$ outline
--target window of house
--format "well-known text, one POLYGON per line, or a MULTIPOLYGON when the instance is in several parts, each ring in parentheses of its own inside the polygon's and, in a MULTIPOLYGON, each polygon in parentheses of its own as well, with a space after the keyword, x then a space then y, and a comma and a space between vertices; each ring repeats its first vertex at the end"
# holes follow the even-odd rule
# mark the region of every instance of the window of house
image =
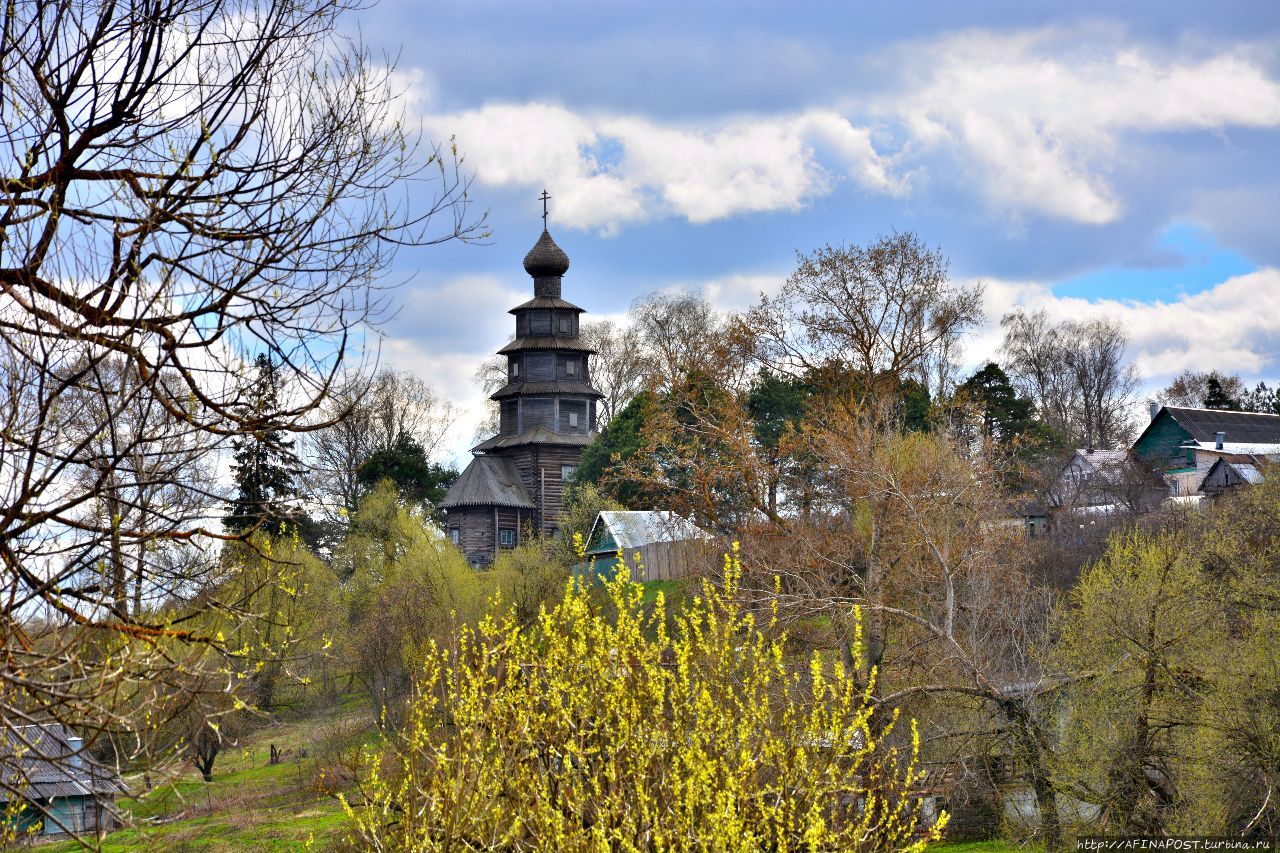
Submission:
POLYGON ((514 528, 499 528, 499 545, 503 547, 515 547, 516 532, 514 528))
POLYGON ((572 479, 576 466, 571 464, 565 464, 561 466, 561 477, 562 481, 566 482, 572 479))
POLYGON ((449 538, 451 543, 456 546, 460 541, 460 530, 456 527, 451 527, 449 530, 449 538))

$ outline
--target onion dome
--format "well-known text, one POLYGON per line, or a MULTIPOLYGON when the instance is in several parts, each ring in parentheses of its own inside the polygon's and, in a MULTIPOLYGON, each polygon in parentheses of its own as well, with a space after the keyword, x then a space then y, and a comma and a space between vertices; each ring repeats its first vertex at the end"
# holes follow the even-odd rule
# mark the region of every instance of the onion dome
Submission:
POLYGON ((569 267, 570 263, 568 256, 555 242, 551 237, 548 231, 544 229, 541 236, 533 247, 524 258, 524 267, 528 274, 534 278, 557 277, 563 276, 569 267))

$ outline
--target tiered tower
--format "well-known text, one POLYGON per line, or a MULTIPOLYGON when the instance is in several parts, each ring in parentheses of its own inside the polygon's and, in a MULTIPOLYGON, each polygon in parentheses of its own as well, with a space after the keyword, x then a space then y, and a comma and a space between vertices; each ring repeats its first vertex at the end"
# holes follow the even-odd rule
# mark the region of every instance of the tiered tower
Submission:
POLYGON ((582 448, 596 436, 596 402, 603 396, 590 385, 588 356, 594 352, 579 337, 580 316, 585 310, 562 299, 562 278, 569 267, 569 258, 545 229, 524 260, 524 268, 534 280, 534 298, 510 310, 516 321, 516 338, 498 352, 507 358, 507 384, 491 396, 500 406, 499 433, 471 450, 475 455, 443 501, 450 538, 476 566, 490 564, 500 549, 514 547, 529 533, 555 533, 564 508, 564 488, 580 458, 582 448))

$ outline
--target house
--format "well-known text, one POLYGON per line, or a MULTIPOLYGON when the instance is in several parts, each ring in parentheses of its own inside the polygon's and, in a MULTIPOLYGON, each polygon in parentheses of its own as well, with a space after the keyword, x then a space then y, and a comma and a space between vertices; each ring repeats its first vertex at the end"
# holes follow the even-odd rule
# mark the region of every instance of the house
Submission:
POLYGON ((85 749, 82 739, 65 726, 52 724, 18 726, 0 733, 0 813, 11 814, 9 804, 15 804, 19 833, 42 836, 106 832, 117 825, 114 808, 115 797, 128 791, 117 774, 92 758, 85 749))
POLYGON ((607 578, 615 576, 620 560, 629 568, 631 580, 638 582, 675 579, 687 576, 705 554, 713 537, 692 522, 669 511, 602 511, 596 518, 587 541, 585 557, 596 573, 607 578))
POLYGON ((1135 441, 1131 451, 1149 467, 1165 477, 1171 495, 1176 497, 1200 494, 1200 488, 1210 470, 1221 457, 1245 455, 1265 456, 1280 455, 1280 415, 1232 411, 1162 406, 1152 403, 1151 421, 1135 441))
POLYGON ((1048 496, 1057 509, 1086 514, 1109 514, 1115 512, 1143 512, 1156 506, 1165 495, 1165 489, 1160 480, 1152 475, 1148 467, 1129 450, 1107 450, 1087 448, 1075 450, 1060 471, 1057 481, 1056 493, 1048 496))
POLYGON ((594 351, 580 339, 580 316, 585 310, 562 299, 562 278, 569 268, 569 258, 545 230, 524 260, 524 268, 533 280, 533 298, 509 310, 515 317, 515 339, 498 351, 507 361, 507 383, 490 397, 499 404, 499 433, 471 449, 474 457, 441 503, 446 515, 445 527, 450 539, 476 567, 490 564, 501 550, 514 548, 527 533, 554 535, 564 510, 564 489, 580 459, 583 448, 596 437, 596 406, 602 395, 591 386, 588 371, 589 357, 594 351))
POLYGON ((1115 504, 1114 491, 1122 480, 1124 468, 1128 460, 1128 452, 1124 450, 1110 450, 1088 448, 1075 450, 1060 471, 1058 478, 1058 493, 1055 497, 1055 503, 1060 507, 1105 507, 1115 504))
POLYGON ((1243 486, 1255 485, 1264 479, 1266 465, 1280 461, 1280 457, 1262 457, 1251 454, 1222 455, 1217 458, 1200 483, 1199 491, 1210 497, 1217 497, 1243 486))

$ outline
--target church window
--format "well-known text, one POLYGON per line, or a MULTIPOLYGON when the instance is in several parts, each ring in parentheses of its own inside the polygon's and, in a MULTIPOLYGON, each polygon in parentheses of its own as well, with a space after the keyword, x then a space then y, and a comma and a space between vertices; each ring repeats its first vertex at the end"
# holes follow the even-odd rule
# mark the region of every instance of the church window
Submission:
POLYGON ((455 546, 459 544, 460 538, 460 530, 456 527, 451 527, 449 530, 449 534, 450 542, 455 546))
POLYGON ((499 528, 499 545, 503 547, 515 547, 515 543, 516 533, 514 528, 499 528))
POLYGON ((563 464, 561 467, 561 476, 562 482, 567 482, 572 479, 576 466, 571 464, 563 464))
POLYGON ((566 369, 566 374, 570 376, 577 376, 577 359, 570 358, 565 365, 566 369))

